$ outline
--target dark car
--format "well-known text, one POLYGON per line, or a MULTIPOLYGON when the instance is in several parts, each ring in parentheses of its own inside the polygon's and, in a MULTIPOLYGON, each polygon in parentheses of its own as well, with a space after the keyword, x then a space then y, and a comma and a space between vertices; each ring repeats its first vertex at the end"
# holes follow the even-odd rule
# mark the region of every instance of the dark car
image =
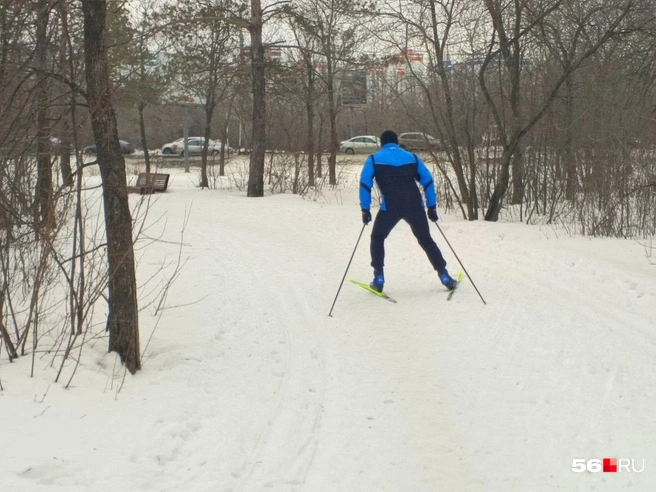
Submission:
POLYGON ((398 136, 399 146, 408 150, 441 150, 442 148, 441 142, 436 138, 430 135, 420 132, 408 132, 406 133, 402 133, 398 136))
MULTIPOLYGON (((130 143, 122 140, 119 140, 122 155, 123 154, 131 154, 135 152, 135 150, 130 143)), ((84 148, 83 152, 86 154, 97 154, 97 149, 96 144, 92 144, 84 148)))

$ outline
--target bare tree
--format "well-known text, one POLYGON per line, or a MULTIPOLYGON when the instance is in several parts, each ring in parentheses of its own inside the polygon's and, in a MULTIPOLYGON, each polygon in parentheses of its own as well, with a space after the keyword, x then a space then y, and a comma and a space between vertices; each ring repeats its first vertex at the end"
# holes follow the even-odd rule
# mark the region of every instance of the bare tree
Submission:
POLYGON ((157 8, 152 0, 142 0, 138 5, 140 17, 135 30, 136 41, 133 46, 132 58, 129 62, 131 72, 127 81, 124 90, 134 99, 138 114, 141 145, 144 153, 146 172, 151 173, 151 162, 146 127, 145 109, 150 105, 158 104, 169 83, 169 74, 160 63, 159 57, 162 53, 162 48, 153 37, 148 33, 157 27, 155 23, 159 20, 157 8))
POLYGON ((201 156, 201 178, 200 187, 208 188, 207 161, 213 122, 217 107, 229 97, 229 90, 238 72, 235 61, 238 48, 237 32, 232 17, 232 3, 228 1, 219 2, 201 2, 191 6, 174 4, 168 11, 169 15, 194 26, 195 35, 190 37, 186 30, 171 33, 174 54, 170 64, 178 85, 189 95, 195 95, 201 102, 205 115, 203 131, 205 139, 201 156))
POLYGON ((315 186, 315 130, 314 123, 316 111, 317 87, 317 72, 316 67, 318 62, 316 37, 307 33, 312 30, 307 24, 304 17, 296 15, 296 11, 290 9, 289 26, 293 33, 299 56, 298 65, 302 68, 303 94, 307 124, 305 150, 307 156, 308 186, 315 186))
POLYGON ((38 216, 42 226, 48 229, 55 228, 55 219, 53 205, 52 161, 50 153, 51 134, 49 112, 49 79, 45 74, 47 66, 48 46, 48 31, 50 16, 50 4, 48 0, 38 0, 36 7, 36 34, 35 59, 35 71, 37 75, 37 136, 36 140, 37 160, 37 187, 36 195, 39 212, 38 216))
MULTIPOLYGON (((456 72, 448 56, 450 45, 463 40, 452 41, 453 32, 457 25, 462 29, 475 29, 477 21, 466 18, 472 8, 467 2, 445 1, 408 2, 386 6, 378 11, 378 16, 387 28, 378 28, 382 32, 390 32, 389 36, 382 36, 397 49, 397 53, 390 61, 410 72, 414 83, 420 90, 419 94, 404 85, 409 95, 395 94, 414 123, 426 127, 428 134, 437 131, 456 179, 457 191, 451 184, 450 175, 442 167, 442 174, 449 183, 458 199, 463 215, 471 220, 478 219, 476 188, 474 117, 475 105, 470 100, 470 114, 464 114, 466 97, 458 98, 458 89, 470 95, 471 83, 457 76, 462 70, 467 76, 474 61, 474 52, 462 55, 467 56, 456 72), (410 47, 418 45, 425 49, 427 62, 422 68, 412 61, 416 55, 410 47), (397 36, 397 32, 405 32, 405 37, 397 36)), ((476 32, 469 35, 475 37, 481 34, 476 32)))
POLYGON ((109 309, 107 327, 110 337, 108 350, 117 352, 129 371, 134 373, 141 368, 135 266, 132 236, 132 220, 128 202, 125 164, 119 145, 115 114, 112 103, 105 37, 106 0, 82 0, 82 8, 84 19, 84 49, 89 110, 97 151, 97 158, 102 180, 106 230, 109 274, 109 309))
POLYGON ((560 0, 534 5, 527 0, 515 0, 508 9, 498 0, 484 0, 493 28, 493 35, 488 44, 488 53, 479 73, 479 80, 486 100, 491 110, 503 141, 504 149, 500 159, 501 176, 496 185, 486 212, 485 219, 494 221, 498 219, 504 197, 509 186, 511 158, 515 157, 513 178, 518 194, 514 196, 513 203, 521 202, 520 188, 523 188, 523 167, 521 150, 524 137, 546 113, 563 85, 582 64, 610 39, 625 32, 625 20, 635 9, 634 0, 627 0, 619 4, 613 2, 590 5, 584 2, 579 5, 582 10, 573 20, 582 40, 587 39, 585 48, 577 51, 576 55, 548 87, 544 89, 542 103, 528 115, 522 114, 521 91, 522 70, 525 64, 523 44, 530 36, 537 35, 539 28, 547 22, 551 15, 561 7, 564 0, 560 0), (502 66, 509 80, 510 94, 504 88, 504 81, 500 79, 497 88, 502 96, 494 99, 489 88, 488 68, 502 66), (510 101, 510 122, 504 119, 506 100, 510 101))
MULTIPOLYGON (((72 144, 74 127, 76 99, 76 93, 67 85, 60 82, 58 86, 59 97, 69 104, 63 104, 59 114, 59 129, 57 133, 58 143, 57 147, 63 186, 71 187, 74 183, 71 162, 72 144)), ((69 31, 69 15, 67 2, 58 2, 59 26, 59 75, 64 79, 74 80, 75 76, 73 48, 69 31)))
POLYGON ((249 175, 247 190, 247 197, 262 197, 264 193, 264 162, 266 146, 266 91, 265 68, 265 55, 262 35, 264 14, 260 0, 251 0, 251 17, 249 27, 251 40, 250 55, 251 56, 253 109, 252 116, 252 151, 250 156, 249 175))
POLYGON ((336 157, 339 149, 338 130, 338 115, 340 107, 339 92, 339 74, 343 67, 355 61, 357 51, 365 41, 366 33, 357 22, 362 15, 363 4, 357 0, 308 0, 304 3, 295 5, 293 11, 293 17, 308 40, 313 39, 316 45, 316 51, 320 58, 321 69, 317 70, 317 75, 325 86, 327 105, 329 129, 329 156, 328 161, 329 183, 334 186, 337 182, 336 173, 336 157))

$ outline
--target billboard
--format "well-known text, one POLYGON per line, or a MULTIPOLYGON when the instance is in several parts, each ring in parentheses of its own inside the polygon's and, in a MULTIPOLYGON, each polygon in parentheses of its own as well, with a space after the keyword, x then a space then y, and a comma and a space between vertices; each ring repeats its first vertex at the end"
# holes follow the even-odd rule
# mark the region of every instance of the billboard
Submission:
POLYGON ((182 95, 177 97, 176 101, 178 105, 185 106, 202 106, 206 103, 197 96, 186 95, 182 95))
POLYGON ((345 106, 362 106, 367 104, 367 72, 364 70, 345 70, 342 75, 341 84, 341 103, 345 106))

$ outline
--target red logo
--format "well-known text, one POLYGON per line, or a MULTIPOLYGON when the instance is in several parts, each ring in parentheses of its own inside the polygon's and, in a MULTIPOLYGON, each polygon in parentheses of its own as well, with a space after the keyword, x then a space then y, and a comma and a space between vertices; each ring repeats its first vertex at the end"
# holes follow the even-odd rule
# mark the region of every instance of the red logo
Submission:
POLYGON ((604 458, 603 461, 603 472, 617 472, 617 459, 615 458, 604 458))
POLYGON ((645 460, 642 458, 642 468, 638 470, 636 467, 636 459, 618 458, 605 458, 601 459, 572 459, 572 471, 579 473, 586 472, 595 473, 599 472, 612 473, 630 472, 639 473, 643 472, 645 468, 645 460))

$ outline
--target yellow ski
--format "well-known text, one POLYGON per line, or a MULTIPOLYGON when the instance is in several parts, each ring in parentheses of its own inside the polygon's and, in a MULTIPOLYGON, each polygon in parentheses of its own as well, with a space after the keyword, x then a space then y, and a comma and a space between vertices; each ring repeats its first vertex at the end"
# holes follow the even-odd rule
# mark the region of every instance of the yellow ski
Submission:
POLYGON ((448 297, 447 295, 447 300, 449 300, 452 298, 453 294, 457 288, 462 279, 462 275, 463 275, 462 271, 460 271, 457 278, 456 283, 456 284, 453 289, 449 290, 448 297))
POLYGON ((350 282, 361 287, 377 296, 387 300, 393 303, 396 303, 397 301, 386 294, 382 292, 379 292, 374 289, 373 289, 367 284, 357 281, 353 279, 349 279, 350 282))

